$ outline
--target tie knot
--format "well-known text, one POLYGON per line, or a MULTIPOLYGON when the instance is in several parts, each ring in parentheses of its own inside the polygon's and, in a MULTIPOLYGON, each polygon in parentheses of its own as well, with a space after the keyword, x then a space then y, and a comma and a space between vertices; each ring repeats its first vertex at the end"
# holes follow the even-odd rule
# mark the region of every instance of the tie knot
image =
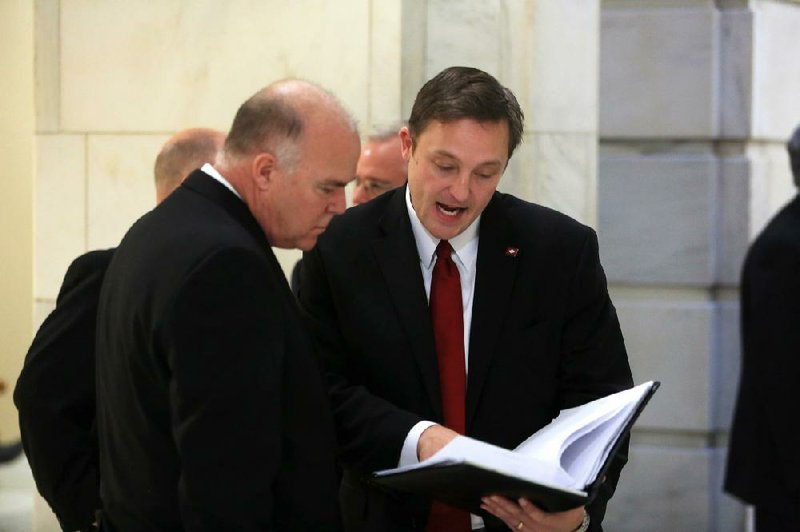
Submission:
POLYGON ((438 244, 435 251, 436 255, 438 259, 447 259, 451 257, 452 249, 450 243, 446 240, 442 239, 438 244))

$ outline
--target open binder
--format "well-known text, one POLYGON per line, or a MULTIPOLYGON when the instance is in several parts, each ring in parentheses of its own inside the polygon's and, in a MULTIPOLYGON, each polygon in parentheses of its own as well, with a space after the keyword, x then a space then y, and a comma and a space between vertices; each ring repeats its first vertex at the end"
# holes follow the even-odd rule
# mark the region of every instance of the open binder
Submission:
POLYGON ((502 495, 513 500, 524 497, 546 511, 562 511, 588 504, 595 496, 613 456, 649 400, 661 384, 657 381, 651 381, 561 412, 552 422, 535 433, 512 451, 463 436, 457 437, 430 458, 417 464, 375 472, 371 480, 379 486, 426 496, 475 513, 480 513, 481 498, 488 495, 502 495))

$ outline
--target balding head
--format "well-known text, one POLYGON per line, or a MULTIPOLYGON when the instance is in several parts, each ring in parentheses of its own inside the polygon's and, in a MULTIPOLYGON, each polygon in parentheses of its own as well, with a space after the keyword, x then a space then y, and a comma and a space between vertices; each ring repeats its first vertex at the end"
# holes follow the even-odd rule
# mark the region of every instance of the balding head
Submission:
POLYGON ((270 152, 278 158, 285 169, 291 173, 298 162, 300 142, 307 129, 333 121, 339 121, 353 132, 358 131, 355 122, 345 110, 335 96, 318 86, 302 80, 283 80, 272 84, 259 91, 241 105, 234 119, 224 147, 224 157, 229 161, 236 158, 251 156, 263 151, 270 152))
POLYGON ((360 145, 355 122, 333 95, 312 83, 296 80, 285 80, 273 84, 259 91, 241 105, 237 112, 216 167, 242 198, 263 230, 271 245, 276 247, 310 249, 335 214, 345 209, 344 186, 353 179, 360 145))
POLYGON ((154 167, 154 173, 156 189, 156 199, 159 204, 173 191, 177 188, 185 177, 194 170, 206 163, 213 163, 225 140, 225 134, 216 130, 204 128, 191 128, 180 131, 168 139, 157 156, 154 167))

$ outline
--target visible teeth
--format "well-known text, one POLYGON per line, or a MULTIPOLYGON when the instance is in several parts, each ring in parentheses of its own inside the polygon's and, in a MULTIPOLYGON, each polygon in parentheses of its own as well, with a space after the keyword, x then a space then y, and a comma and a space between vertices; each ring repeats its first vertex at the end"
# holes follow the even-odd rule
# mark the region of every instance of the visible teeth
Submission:
POLYGON ((461 209, 457 208, 451 210, 447 209, 443 206, 441 204, 437 204, 438 209, 444 214, 448 216, 454 216, 459 213, 457 212, 461 209))

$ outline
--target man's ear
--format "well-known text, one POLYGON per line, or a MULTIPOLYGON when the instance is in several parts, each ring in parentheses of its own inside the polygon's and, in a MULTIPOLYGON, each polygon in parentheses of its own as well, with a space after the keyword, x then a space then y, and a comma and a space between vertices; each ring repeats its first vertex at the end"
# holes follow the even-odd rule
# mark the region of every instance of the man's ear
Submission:
POLYGON ((406 162, 410 161, 413 149, 413 141, 411 137, 410 133, 407 127, 402 127, 399 132, 401 143, 401 150, 403 158, 406 162))
POLYGON ((255 156, 252 161, 252 173, 257 189, 262 190, 268 188, 274 181, 277 177, 278 170, 276 157, 272 154, 267 152, 262 152, 255 156))

